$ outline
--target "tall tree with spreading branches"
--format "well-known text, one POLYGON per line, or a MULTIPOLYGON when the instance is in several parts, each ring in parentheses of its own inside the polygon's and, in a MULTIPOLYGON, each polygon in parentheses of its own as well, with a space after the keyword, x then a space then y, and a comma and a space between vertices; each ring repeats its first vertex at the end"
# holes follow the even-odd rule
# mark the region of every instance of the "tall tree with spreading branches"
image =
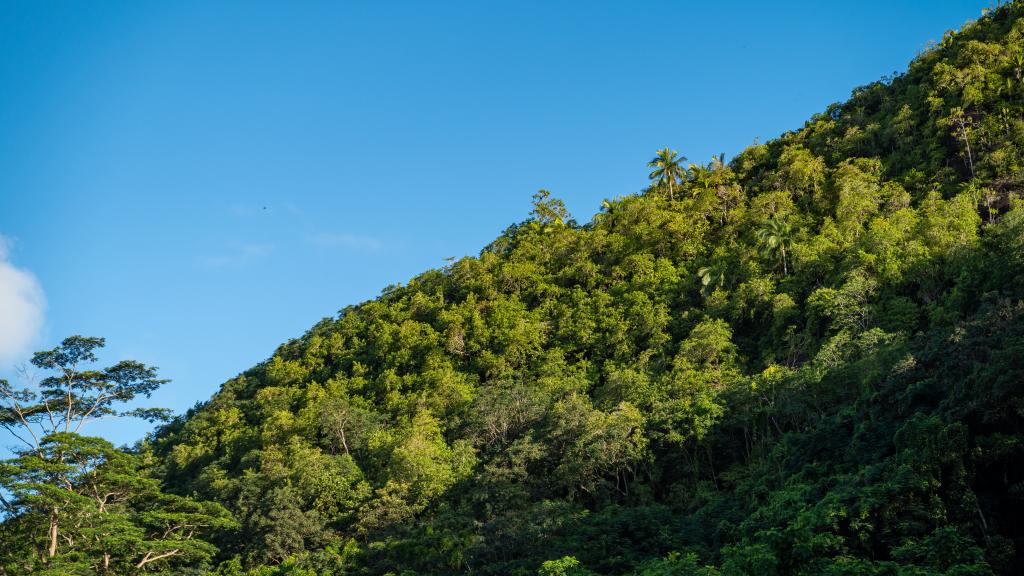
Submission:
POLYGON ((103 338, 71 336, 52 350, 35 353, 30 363, 49 374, 36 383, 28 369, 19 370, 28 385, 17 389, 6 380, 0 380, 0 426, 21 444, 14 451, 14 457, 0 462, 0 498, 4 528, 28 534, 29 550, 0 550, 0 574, 13 562, 23 571, 47 574, 132 574, 172 568, 172 561, 203 562, 217 550, 202 537, 207 530, 228 528, 233 522, 223 507, 161 492, 159 482, 147 473, 139 454, 119 450, 106 440, 79 434, 85 424, 105 418, 136 417, 152 422, 167 419, 167 409, 125 407, 139 397, 148 397, 168 380, 159 379, 155 368, 128 359, 105 368, 95 368, 96 350, 104 346, 103 338))

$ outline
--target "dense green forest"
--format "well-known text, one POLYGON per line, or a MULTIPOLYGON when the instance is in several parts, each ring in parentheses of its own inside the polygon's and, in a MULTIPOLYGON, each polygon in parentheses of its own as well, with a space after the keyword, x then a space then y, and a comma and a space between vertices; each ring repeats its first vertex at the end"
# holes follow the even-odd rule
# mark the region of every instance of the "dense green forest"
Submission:
POLYGON ((153 369, 134 363, 84 371, 103 341, 76 337, 32 360, 53 375, 36 396, 3 382, 0 418, 11 431, 27 420, 57 424, 0 467, 5 522, 0 525, 0 574, 429 575, 990 575, 1024 573, 1024 59, 1024 2, 999 7, 923 52, 903 74, 855 89, 850 99, 812 117, 803 127, 727 159, 690 163, 670 149, 658 151, 648 167, 652 186, 640 193, 606 200, 591 221, 580 225, 548 191, 536 193, 529 219, 512 226, 481 252, 385 289, 378 299, 342 310, 224 385, 214 396, 127 451, 77 433, 74 423, 102 414, 160 418, 159 412, 115 408, 162 385, 153 369))

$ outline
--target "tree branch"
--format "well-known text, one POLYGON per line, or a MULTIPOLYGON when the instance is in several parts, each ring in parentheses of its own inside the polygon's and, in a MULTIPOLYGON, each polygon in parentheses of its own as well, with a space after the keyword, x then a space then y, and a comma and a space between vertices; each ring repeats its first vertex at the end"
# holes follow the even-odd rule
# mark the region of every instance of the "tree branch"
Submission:
POLYGON ((0 493, 0 502, 11 514, 15 514, 16 511, 12 504, 4 497, 2 493, 0 493))
POLYGON ((176 555, 180 552, 180 549, 173 549, 169 551, 162 554, 158 554, 154 555, 152 551, 146 553, 145 557, 134 567, 137 569, 142 568, 146 564, 157 560, 176 555))
POLYGON ((25 417, 22 409, 17 401, 12 398, 11 401, 15 412, 18 416, 23 426, 29 433, 32 436, 34 444, 34 449, 37 454, 39 453, 39 439, 25 417))
POLYGON ((30 448, 32 448, 38 455, 38 445, 35 446, 20 436, 14 431, 10 425, 6 424, 0 424, 0 426, 9 432, 13 436, 30 448))
POLYGON ((74 432, 77 433, 81 427, 86 421, 91 414, 99 407, 101 402, 107 397, 105 392, 99 395, 96 399, 92 406, 82 415, 75 428, 74 432))

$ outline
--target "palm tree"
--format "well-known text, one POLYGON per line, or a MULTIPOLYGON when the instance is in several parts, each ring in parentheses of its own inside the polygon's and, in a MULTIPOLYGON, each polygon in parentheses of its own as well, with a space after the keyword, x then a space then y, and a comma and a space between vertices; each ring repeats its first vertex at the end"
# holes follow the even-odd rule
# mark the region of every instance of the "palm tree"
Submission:
POLYGON ((784 276, 788 275, 788 266, 787 257, 791 244, 791 238, 793 234, 792 227, 786 219, 781 219, 774 217, 766 221, 763 225, 757 232, 757 238, 761 246, 762 252, 765 256, 771 257, 778 252, 782 260, 784 276))
POLYGON ((677 156, 677 152, 667 147, 657 151, 657 155, 648 163, 648 167, 654 169, 649 175, 650 179, 655 181, 659 185, 667 184, 668 191, 670 200, 674 199, 674 184, 685 177, 685 170, 681 164, 687 160, 685 157, 677 156))
POLYGON ((719 264, 715 264, 709 266, 701 267, 697 273, 701 281, 701 287, 700 291, 702 296, 706 297, 714 292, 715 288, 725 285, 725 276, 724 267, 719 264))
POLYGON ((725 159, 725 153, 724 152, 713 156, 710 164, 710 168, 713 172, 717 172, 723 170, 726 166, 725 159))
POLYGON ((688 169, 690 180, 694 185, 691 193, 695 196, 700 192, 706 192, 714 188, 714 175, 710 167, 691 163, 688 169))

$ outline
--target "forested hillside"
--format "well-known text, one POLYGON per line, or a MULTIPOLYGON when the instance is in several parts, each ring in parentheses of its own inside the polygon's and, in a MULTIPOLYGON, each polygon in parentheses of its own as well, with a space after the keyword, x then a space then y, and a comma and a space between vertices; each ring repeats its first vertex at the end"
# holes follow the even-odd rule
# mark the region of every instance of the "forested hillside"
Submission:
POLYGON ((1024 573, 1024 74, 1024 2, 1001 7, 922 53, 903 74, 862 87, 795 130, 727 159, 689 163, 667 148, 652 160, 650 189, 606 201, 587 224, 575 219, 546 190, 534 195, 533 211, 479 253, 386 289, 378 299, 342 310, 223 386, 209 401, 166 425, 137 449, 168 494, 222 504, 233 516, 208 538, 218 551, 195 563, 195 572, 228 575, 438 574, 771 575, 776 574, 979 575, 1024 573))

